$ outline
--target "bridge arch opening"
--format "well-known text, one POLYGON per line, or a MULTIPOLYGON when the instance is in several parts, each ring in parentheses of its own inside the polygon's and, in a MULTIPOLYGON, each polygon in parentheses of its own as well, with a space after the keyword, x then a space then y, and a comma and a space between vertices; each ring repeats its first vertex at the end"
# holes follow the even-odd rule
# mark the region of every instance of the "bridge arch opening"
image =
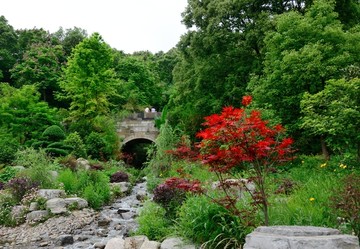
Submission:
POLYGON ((137 169, 141 169, 144 168, 144 163, 146 162, 147 158, 147 153, 149 146, 154 143, 152 140, 145 138, 135 138, 124 143, 121 150, 124 155, 125 159, 125 162, 131 166, 137 169))

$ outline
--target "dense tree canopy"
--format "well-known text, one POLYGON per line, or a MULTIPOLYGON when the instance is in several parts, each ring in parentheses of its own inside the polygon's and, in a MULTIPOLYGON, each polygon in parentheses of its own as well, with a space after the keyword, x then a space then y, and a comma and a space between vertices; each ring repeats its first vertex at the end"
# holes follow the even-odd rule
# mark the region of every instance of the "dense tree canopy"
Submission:
POLYGON ((342 79, 338 80, 331 80, 327 82, 323 90, 315 94, 305 93, 301 102, 301 110, 303 114, 301 121, 301 127, 307 130, 310 135, 314 135, 322 137, 326 145, 334 151, 342 153, 350 151, 355 148, 358 154, 360 160, 360 79, 357 78, 349 80, 342 79))
POLYGON ((66 56, 70 56, 72 52, 72 51, 76 46, 78 44, 86 38, 88 37, 87 31, 78 27, 74 27, 73 29, 69 29, 63 30, 65 29, 61 28, 56 32, 52 35, 55 39, 57 39, 62 46, 66 56))
POLYGON ((7 84, 2 83, 0 86, 0 96, 1 100, 0 107, 0 127, 7 130, 19 143, 31 145, 32 141, 37 140, 48 126, 58 123, 55 109, 50 108, 46 102, 40 101, 40 95, 34 85, 26 85, 18 89, 12 87, 7 84))
POLYGON ((300 107, 300 101, 305 92, 315 94, 323 90, 328 80, 341 78, 345 76, 346 68, 351 65, 360 63, 360 49, 359 44, 360 34, 357 30, 351 31, 344 31, 341 22, 337 19, 338 15, 334 11, 334 1, 315 1, 313 6, 306 11, 305 15, 295 12, 290 12, 276 17, 276 30, 267 34, 265 41, 266 47, 266 55, 264 63, 264 75, 259 78, 255 77, 250 87, 254 95, 257 102, 265 106, 272 108, 292 133, 299 129, 300 107))
POLYGON ((123 56, 117 63, 115 67, 116 72, 118 77, 122 83, 118 85, 117 89, 120 98, 117 99, 117 104, 128 110, 135 111, 142 110, 146 107, 154 106, 159 108, 162 103, 162 93, 163 89, 160 87, 159 80, 157 76, 150 68, 149 63, 142 61, 139 58, 127 56, 123 56))
POLYGON ((309 2, 297 1, 251 1, 247 0, 235 1, 226 1, 222 0, 208 1, 191 0, 183 14, 183 22, 190 29, 181 39, 178 46, 181 53, 180 62, 175 66, 174 75, 175 85, 170 103, 170 118, 173 124, 181 122, 186 116, 188 121, 184 123, 183 128, 193 135, 198 128, 203 116, 220 111, 223 106, 230 105, 238 106, 246 90, 247 84, 252 74, 261 74, 265 33, 272 29, 271 19, 273 15, 294 9, 302 11, 309 2))
MULTIPOLYGON (((146 107, 154 107, 158 110, 165 110, 162 120, 168 119, 170 125, 195 138, 204 117, 219 112, 226 106, 240 107, 242 95, 250 95, 254 97, 253 107, 262 110, 262 115, 284 124, 300 149, 308 148, 309 140, 321 138, 325 145, 333 145, 330 149, 347 146, 358 141, 348 135, 356 131, 357 124, 351 121, 357 114, 354 107, 346 118, 336 112, 332 104, 336 98, 340 98, 338 108, 356 104, 347 101, 356 87, 360 73, 360 3, 356 0, 298 0, 294 1, 272 0, 255 1, 251 0, 189 0, 183 15, 183 24, 189 29, 181 38, 176 47, 167 52, 152 53, 148 51, 140 51, 129 54, 112 48, 96 33, 88 37, 86 30, 76 27, 65 30, 61 28, 54 33, 39 28, 20 30, 15 30, 2 15, 0 19, 0 79, 21 92, 28 88, 31 96, 39 96, 50 105, 61 109, 61 114, 69 124, 85 127, 87 131, 75 128, 69 131, 78 131, 82 139, 86 141, 85 135, 93 131, 98 133, 93 138, 105 136, 94 120, 101 119, 112 124, 110 115, 120 112, 141 111, 146 107), (335 114, 346 119, 346 134, 337 127, 338 121, 329 122, 325 120, 335 114), (318 100, 319 96, 325 98, 324 103, 318 100)), ((33 138, 25 132, 20 131, 20 143, 33 138)), ((7 85, 1 88, 3 92, 18 92, 7 85)), ((13 117, 21 115, 4 108, 3 116, 12 113, 13 117)), ((3 122, 0 127, 13 130, 9 125, 3 122)), ((317 152, 318 148, 310 148, 307 152, 317 152)))
POLYGON ((61 75, 61 68, 62 64, 61 61, 64 56, 63 48, 59 45, 55 46, 49 43, 33 43, 23 56, 22 62, 15 65, 11 71, 12 77, 15 81, 14 85, 18 87, 25 85, 36 85, 41 94, 43 100, 48 102, 53 105, 55 105, 54 92, 59 90, 58 82, 61 75))

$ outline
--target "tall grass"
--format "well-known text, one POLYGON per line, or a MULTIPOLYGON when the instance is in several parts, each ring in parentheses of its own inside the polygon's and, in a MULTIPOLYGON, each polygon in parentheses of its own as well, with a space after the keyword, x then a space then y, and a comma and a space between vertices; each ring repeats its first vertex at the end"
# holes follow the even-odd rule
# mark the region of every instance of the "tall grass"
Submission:
POLYGON ((270 225, 310 225, 317 226, 336 227, 338 224, 331 208, 331 198, 335 190, 341 188, 343 184, 340 180, 342 175, 346 173, 342 167, 334 171, 334 169, 329 167, 334 162, 325 162, 319 157, 303 157, 300 164, 286 172, 284 172, 279 176, 284 177, 292 180, 295 184, 293 192, 289 195, 274 195, 270 201, 270 225))

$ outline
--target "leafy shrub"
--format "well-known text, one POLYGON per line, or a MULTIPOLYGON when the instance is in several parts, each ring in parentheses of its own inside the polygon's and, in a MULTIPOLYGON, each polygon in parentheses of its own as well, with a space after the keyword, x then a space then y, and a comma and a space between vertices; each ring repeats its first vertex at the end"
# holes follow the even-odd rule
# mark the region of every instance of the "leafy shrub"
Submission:
POLYGON ((103 173, 99 171, 85 171, 87 172, 82 172, 82 175, 78 178, 80 178, 80 182, 83 183, 86 177, 84 173, 86 173, 88 178, 88 183, 84 189, 84 193, 83 194, 84 198, 88 201, 90 206, 95 209, 99 209, 101 206, 110 201, 111 197, 110 189, 109 185, 109 181, 106 175, 103 173), (88 187, 91 186, 93 187, 88 187))
POLYGON ((29 178, 21 177, 17 178, 15 178, 10 180, 6 185, 5 188, 10 190, 11 193, 14 198, 17 202, 20 202, 24 195, 29 191, 34 188, 37 188, 39 185, 40 184, 34 181, 29 178))
POLYGON ((177 209, 182 203, 185 200, 187 192, 192 193, 202 193, 202 189, 200 187, 199 182, 195 180, 191 181, 183 178, 173 177, 168 179, 162 184, 153 190, 154 195, 153 200, 157 203, 164 207, 167 212, 167 215, 169 219, 175 218, 177 209))
POLYGON ((332 198, 332 206, 337 214, 347 222, 353 231, 356 236, 360 239, 360 201, 359 203, 360 197, 360 175, 350 174, 343 179, 344 187, 339 190, 336 190, 332 198))
POLYGON ((45 151, 50 155, 55 157, 64 156, 68 155, 69 153, 69 151, 67 150, 62 149, 58 148, 46 148, 45 151))
POLYGON ((46 140, 54 142, 59 141, 65 139, 66 136, 64 131, 60 127, 56 125, 52 125, 52 126, 47 127, 44 132, 43 131, 42 137, 48 139, 46 140))
POLYGON ((71 146, 67 145, 61 141, 57 142, 55 142, 48 144, 45 150, 46 152, 52 156, 58 157, 60 156, 64 156, 70 154, 70 150, 71 152, 73 148, 71 146))
POLYGON ((129 175, 126 173, 122 171, 119 171, 111 175, 110 180, 110 182, 128 182, 129 180, 129 175))
POLYGON ((4 194, 0 195, 0 225, 7 226, 15 226, 16 224, 15 218, 14 220, 11 213, 12 207, 17 204, 15 203, 13 196, 6 193, 2 193, 4 194))
POLYGON ((15 177, 17 170, 14 168, 10 166, 5 167, 4 169, 0 170, 0 182, 7 182, 11 179, 15 177))
POLYGON ((42 165, 47 165, 51 164, 51 161, 44 150, 40 149, 41 150, 36 150, 33 148, 29 147, 22 150, 17 151, 16 153, 16 157, 15 164, 23 166, 27 168, 41 164, 42 165))
POLYGON ((137 229, 136 234, 141 235, 145 235, 151 240, 161 241, 172 232, 171 225, 168 219, 165 218, 165 214, 166 212, 164 208, 153 202, 147 201, 144 205, 140 212, 139 216, 137 219, 139 226, 138 231, 137 229))
POLYGON ((104 149, 106 145, 104 140, 101 135, 101 134, 95 132, 91 132, 89 136, 86 139, 86 146, 87 154, 93 158, 91 159, 105 160, 104 149))
POLYGON ((17 158, 16 162, 20 165, 26 166, 26 170, 22 171, 20 174, 33 180, 34 181, 38 182, 41 188, 50 188, 54 187, 53 179, 49 171, 53 169, 55 166, 51 160, 46 153, 44 149, 36 150, 32 148, 26 148, 25 150, 17 152, 17 158))
POLYGON ((48 144, 48 142, 46 141, 36 141, 38 140, 34 141, 31 145, 31 147, 33 147, 35 149, 39 149, 47 146, 48 144))
POLYGON ((75 171, 77 167, 77 162, 76 158, 72 155, 67 155, 69 156, 64 157, 59 160, 59 163, 67 168, 73 170, 71 171, 75 171))
POLYGON ((72 148, 72 147, 67 145, 63 142, 61 141, 57 141, 59 142, 54 142, 48 145, 47 148, 59 148, 67 150, 71 150, 72 148))
POLYGON ((91 170, 104 170, 104 169, 103 165, 99 164, 91 164, 90 167, 91 170))
POLYGON ((19 144, 15 139, 8 135, 4 134, 0 131, 0 164, 2 163, 7 164, 5 163, 10 163, 16 158, 15 155, 15 154, 19 147, 19 144))
POLYGON ((95 209, 99 209, 101 206, 110 201, 111 196, 108 177, 103 173, 99 171, 82 171, 74 172, 69 169, 66 169, 59 174, 58 181, 62 183, 65 191, 69 194, 75 194, 84 198, 89 202, 89 206, 95 209))
POLYGON ((179 209, 179 216, 176 225, 176 232, 183 237, 193 241, 198 244, 205 244, 205 248, 239 248, 244 243, 245 237, 253 228, 253 224, 246 225, 246 222, 241 221, 239 217, 232 215, 228 210, 221 206, 209 201, 208 197, 202 196, 196 196, 192 197, 189 197, 179 209))
POLYGON ((166 184, 160 184, 155 188, 153 192, 154 196, 153 197, 153 201, 163 207, 166 211, 166 217, 170 219, 174 219, 176 216, 176 211, 181 205, 185 199, 186 197, 186 192, 183 190, 176 188, 173 187, 166 184))
POLYGON ((84 145, 83 141, 80 136, 77 132, 73 132, 68 135, 64 141, 65 144, 72 147, 71 154, 78 158, 81 157, 85 157, 87 156, 86 151, 85 145, 84 145))
POLYGON ((116 131, 116 126, 115 122, 112 118, 105 116, 97 116, 94 121, 94 130, 100 133, 105 145, 103 149, 103 154, 104 158, 109 159, 111 158, 116 159, 119 157, 120 153, 120 139, 116 131))
POLYGON ((67 194, 75 194, 79 193, 78 184, 77 174, 70 169, 68 168, 59 173, 58 180, 58 181, 62 183, 63 187, 67 194))
POLYGON ((86 186, 83 193, 83 197, 88 201, 90 207, 97 210, 111 199, 110 189, 107 184, 106 186, 102 185, 103 183, 99 182, 101 183, 97 183, 90 185, 86 186))

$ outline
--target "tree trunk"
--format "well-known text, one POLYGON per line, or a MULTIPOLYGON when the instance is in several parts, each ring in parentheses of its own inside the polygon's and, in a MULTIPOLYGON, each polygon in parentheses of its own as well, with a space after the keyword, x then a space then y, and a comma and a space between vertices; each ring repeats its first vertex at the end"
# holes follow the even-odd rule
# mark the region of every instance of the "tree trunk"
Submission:
POLYGON ((325 160, 327 160, 327 162, 330 158, 330 157, 325 141, 323 136, 321 136, 320 139, 321 146, 323 157, 324 155, 325 160))

